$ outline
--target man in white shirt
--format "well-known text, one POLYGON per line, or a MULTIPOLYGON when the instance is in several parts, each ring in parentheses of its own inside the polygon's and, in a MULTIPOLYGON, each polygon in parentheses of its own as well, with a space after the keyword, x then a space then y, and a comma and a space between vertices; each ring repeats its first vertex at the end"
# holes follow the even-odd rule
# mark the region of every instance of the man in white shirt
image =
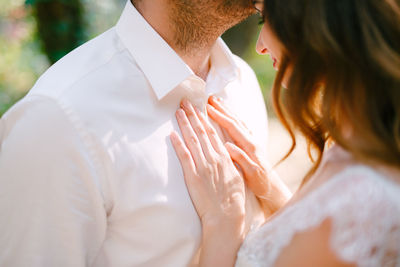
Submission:
MULTIPOLYGON (((187 98, 204 111, 208 96, 215 95, 224 98, 226 102, 248 125, 260 142, 266 144, 267 132, 266 111, 255 75, 241 59, 232 55, 219 37, 226 29, 253 13, 250 0, 138 0, 133 4, 128 2, 116 26, 72 52, 54 65, 39 79, 28 95, 9 110, 0 121, 0 266, 113 266, 195 266, 201 235, 200 222, 186 189, 180 165, 169 139, 170 132, 178 129, 174 115, 182 98, 187 98)), ((263 219, 256 199, 249 193, 248 209, 249 225, 258 225, 263 219)))

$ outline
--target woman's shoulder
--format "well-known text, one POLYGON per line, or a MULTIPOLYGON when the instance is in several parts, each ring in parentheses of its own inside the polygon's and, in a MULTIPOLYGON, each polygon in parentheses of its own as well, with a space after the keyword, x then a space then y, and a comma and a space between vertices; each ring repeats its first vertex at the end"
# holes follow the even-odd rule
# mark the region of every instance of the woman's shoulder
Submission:
POLYGON ((335 174, 320 186, 296 202, 288 206, 263 226, 259 231, 251 233, 244 244, 240 253, 241 259, 253 262, 268 262, 273 263, 278 257, 284 248, 288 246, 297 233, 303 233, 317 228, 328 219, 331 223, 330 246, 341 261, 356 262, 361 266, 381 266, 385 261, 384 257, 387 253, 396 255, 400 253, 400 189, 399 185, 380 172, 369 166, 360 164, 352 164, 335 174))
POLYGON ((355 164, 347 167, 333 176, 320 190, 316 190, 315 195, 310 197, 309 201, 313 202, 304 205, 315 208, 313 214, 317 214, 316 209, 320 209, 320 219, 329 218, 332 222, 331 245, 333 250, 344 260, 358 262, 360 266, 383 266, 387 259, 385 257, 390 254, 398 255, 400 251, 400 184, 395 180, 399 177, 393 177, 375 167, 361 164, 355 164))
POLYGON ((399 173, 388 172, 383 168, 357 163, 346 166, 340 171, 334 174, 323 184, 319 190, 317 189, 315 193, 320 198, 325 198, 329 203, 342 202, 345 204, 353 204, 353 206, 361 205, 365 207, 367 206, 371 208, 375 205, 391 204, 400 209, 400 177, 399 173), (334 197, 336 201, 332 201, 334 197))
POLYGON ((299 201, 299 208, 306 210, 310 213, 316 214, 321 220, 327 217, 332 218, 340 227, 350 225, 364 225, 369 224, 371 228, 380 228, 382 223, 387 224, 400 224, 400 184, 397 177, 393 177, 375 167, 363 164, 351 164, 334 174, 318 188, 307 195, 303 200, 299 201))
POLYGON ((394 177, 376 167, 358 163, 353 163, 347 165, 337 172, 332 174, 318 187, 306 195, 300 200, 287 209, 286 213, 301 208, 321 210, 321 214, 326 213, 331 215, 340 214, 347 214, 349 218, 363 211, 367 214, 372 212, 375 214, 379 211, 389 210, 389 214, 396 209, 400 220, 400 188, 399 177, 394 177))
POLYGON ((300 218, 301 222, 294 233, 308 230, 318 226, 325 220, 330 220, 332 224, 330 246, 339 258, 348 262, 356 262, 361 266, 385 266, 387 260, 392 260, 394 258, 386 259, 386 254, 399 255, 400 251, 400 185, 395 178, 383 171, 379 167, 362 164, 350 164, 335 174, 326 182, 298 203, 292 207, 292 211, 288 210, 287 216, 293 219, 300 218))
POLYGON ((379 164, 369 165, 360 162, 354 159, 351 154, 336 144, 324 154, 323 160, 319 169, 315 175, 317 185, 319 179, 323 176, 322 182, 316 190, 311 191, 310 195, 317 195, 330 201, 332 197, 336 197, 340 195, 342 199, 352 198, 354 204, 363 203, 364 198, 370 198, 370 200, 383 201, 400 202, 400 171, 381 166, 379 164), (331 195, 332 191, 336 195, 331 195), (372 195, 376 198, 371 199, 372 195))

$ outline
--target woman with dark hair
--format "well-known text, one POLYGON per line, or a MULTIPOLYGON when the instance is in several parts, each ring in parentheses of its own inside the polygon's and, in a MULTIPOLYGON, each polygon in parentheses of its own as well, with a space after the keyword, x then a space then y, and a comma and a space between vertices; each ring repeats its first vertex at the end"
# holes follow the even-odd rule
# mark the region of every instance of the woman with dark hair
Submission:
POLYGON ((273 103, 278 116, 293 138, 292 151, 296 144, 294 130, 298 130, 308 139, 310 155, 316 164, 304 179, 300 190, 291 198, 269 166, 264 161, 244 124, 226 109, 221 100, 211 97, 208 107, 208 115, 228 132, 235 144, 223 144, 206 117, 188 102, 184 100, 177 116, 184 141, 174 132, 170 137, 181 162, 189 192, 202 222, 203 236, 201 266, 326 266, 400 266, 400 0, 265 0, 254 2, 265 23, 261 31, 256 50, 261 54, 270 54, 278 71, 273 89, 273 103), (253 191, 265 208, 267 219, 261 229, 244 229, 245 197, 244 182, 253 191))

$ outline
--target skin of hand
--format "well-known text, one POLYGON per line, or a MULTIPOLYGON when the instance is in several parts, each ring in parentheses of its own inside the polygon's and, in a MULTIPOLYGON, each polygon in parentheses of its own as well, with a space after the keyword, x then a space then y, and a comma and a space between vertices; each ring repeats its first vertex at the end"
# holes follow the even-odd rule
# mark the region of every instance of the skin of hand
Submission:
POLYGON ((271 165, 267 163, 265 156, 261 154, 260 150, 254 141, 252 134, 243 122, 241 121, 224 105, 222 100, 213 96, 209 98, 209 103, 207 106, 207 110, 210 117, 223 128, 226 130, 235 144, 229 143, 225 145, 231 157, 240 167, 245 179, 247 185, 258 198, 263 206, 268 210, 265 214, 272 214, 284 206, 293 195, 288 188, 272 169, 271 165))
POLYGON ((171 135, 171 141, 181 163, 187 187, 192 200, 201 221, 203 233, 202 238, 202 249, 200 259, 200 266, 233 266, 236 259, 236 254, 248 230, 245 226, 245 186, 244 181, 231 159, 230 155, 215 130, 202 113, 186 100, 182 100, 181 108, 175 113, 184 141, 179 136, 175 131, 171 135))
MULTIPOLYGON (((201 112, 197 110, 188 102, 184 101, 182 105, 183 109, 179 109, 176 114, 178 122, 184 141, 179 136, 175 131, 171 135, 171 140, 182 166, 186 183, 191 197, 202 223, 202 239, 200 261, 199 267, 217 266, 222 267, 231 267, 235 264, 237 252, 248 231, 245 227, 245 187, 244 182, 239 172, 234 165, 231 158, 237 158, 228 152, 230 145, 224 145, 209 122, 201 112)), ((355 266, 355 265, 343 262, 337 258, 330 247, 331 222, 327 220, 319 226, 296 235, 288 246, 280 254, 275 265, 284 267, 291 266, 355 266)), ((246 171, 245 163, 253 161, 254 165, 257 159, 255 155, 251 158, 242 150, 241 154, 246 157, 247 161, 241 164, 246 171)), ((236 142, 240 145, 248 144, 242 138, 237 138, 236 142)), ((216 107, 227 116, 227 111, 221 110, 223 106, 219 106, 214 103, 212 107, 216 107)), ((234 129, 239 130, 239 125, 231 128, 230 135, 235 136, 234 129)), ((241 122, 235 120, 235 125, 241 122)), ((218 117, 214 117, 218 122, 218 117)))

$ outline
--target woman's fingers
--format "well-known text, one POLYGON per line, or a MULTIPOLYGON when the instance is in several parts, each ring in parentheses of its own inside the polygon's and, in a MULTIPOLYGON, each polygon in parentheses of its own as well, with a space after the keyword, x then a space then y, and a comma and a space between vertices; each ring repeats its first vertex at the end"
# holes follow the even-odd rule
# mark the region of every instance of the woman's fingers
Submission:
POLYGON ((244 151, 250 155, 254 154, 256 149, 255 144, 250 141, 250 133, 246 130, 239 126, 236 121, 222 113, 211 105, 207 104, 207 109, 209 116, 228 132, 231 137, 236 144, 241 147, 244 151))
POLYGON ((248 177, 249 176, 257 170, 258 165, 241 149, 235 145, 231 143, 226 143, 225 146, 231 157, 233 161, 234 161, 239 165, 242 170, 245 177, 247 176, 248 177))
POLYGON ((241 149, 235 145, 227 142, 226 147, 233 161, 234 161, 239 165, 243 172, 243 175, 249 188, 251 189, 256 196, 264 196, 268 191, 269 187, 269 183, 267 178, 267 174, 264 170, 262 166, 259 165, 255 162, 241 149))
POLYGON ((214 130, 201 113, 195 110, 191 104, 184 102, 185 111, 181 109, 177 111, 177 119, 184 141, 175 133, 171 133, 171 140, 181 163, 189 193, 196 209, 201 219, 203 226, 208 227, 214 227, 217 225, 229 225, 234 233, 243 230, 245 201, 245 188, 243 180, 233 164, 229 154, 214 130), (224 151, 225 155, 217 154, 215 148, 224 151), (214 157, 212 161, 207 160, 207 152, 211 157, 214 152, 214 157))
POLYGON ((209 99, 209 103, 216 109, 229 118, 236 122, 237 124, 238 125, 249 131, 250 131, 243 121, 242 121, 233 114, 220 100, 220 99, 214 96, 211 96, 209 99))
POLYGON ((187 176, 190 177, 194 175, 192 174, 196 174, 196 167, 190 152, 178 134, 175 131, 171 133, 170 138, 174 148, 182 167, 184 173, 185 179, 187 176))
POLYGON ((197 211, 200 217, 203 216, 205 208, 203 207, 206 200, 208 196, 204 188, 204 180, 199 177, 194 161, 191 154, 189 150, 185 144, 179 136, 177 132, 171 132, 170 138, 176 153, 181 164, 184 176, 185 182, 187 186, 190 196, 197 211))
POLYGON ((181 104, 182 108, 183 108, 190 123, 200 143, 203 152, 206 158, 209 162, 213 162, 215 159, 215 151, 212 145, 205 128, 198 116, 199 114, 188 100, 184 99, 181 104))
POLYGON ((183 137, 186 145, 190 152, 197 168, 203 168, 207 165, 207 161, 203 153, 200 142, 189 121, 187 117, 185 112, 181 109, 179 109, 176 113, 176 117, 183 137))
POLYGON ((206 131, 211 143, 213 146, 215 151, 220 154, 227 155, 227 152, 225 147, 221 139, 218 135, 215 129, 208 120, 203 113, 196 109, 196 112, 206 131))

